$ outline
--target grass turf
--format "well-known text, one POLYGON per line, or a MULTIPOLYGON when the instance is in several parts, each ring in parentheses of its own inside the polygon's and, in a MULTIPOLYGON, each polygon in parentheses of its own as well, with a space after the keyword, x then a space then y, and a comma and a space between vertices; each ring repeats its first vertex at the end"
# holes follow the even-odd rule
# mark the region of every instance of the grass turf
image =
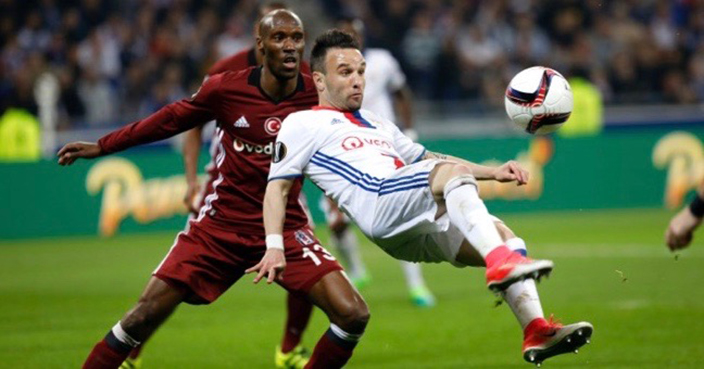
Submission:
MULTIPOLYGON (((554 312, 565 323, 586 319, 596 326, 592 343, 576 355, 565 355, 545 361, 544 368, 585 366, 611 368, 700 367, 704 359, 704 233, 677 260, 663 247, 663 232, 672 213, 661 210, 639 209, 633 210, 566 212, 505 215, 504 220, 528 242, 530 255, 553 259, 557 266, 551 278, 539 286, 545 313, 554 312)), ((110 239, 83 237, 0 242, 0 368, 78 368, 94 343, 133 305, 148 277, 172 243, 175 233, 125 235, 110 239)), ((435 309, 417 309, 410 304, 399 264, 365 240, 361 250, 374 281, 362 291, 373 313, 369 327, 350 364, 349 368, 491 368, 528 367, 520 355, 521 333, 507 306, 494 307, 495 297, 485 289, 482 269, 455 269, 448 264, 424 265, 425 278, 439 301, 435 309)), ((283 330, 284 292, 276 286, 253 286, 248 275, 213 305, 205 307, 183 306, 155 335, 143 352, 144 368, 273 368, 273 352, 283 330)), ((316 312, 305 337, 304 343, 311 348, 328 325, 322 313, 316 312)), ((327 238, 324 230, 319 230, 322 240, 327 238)))

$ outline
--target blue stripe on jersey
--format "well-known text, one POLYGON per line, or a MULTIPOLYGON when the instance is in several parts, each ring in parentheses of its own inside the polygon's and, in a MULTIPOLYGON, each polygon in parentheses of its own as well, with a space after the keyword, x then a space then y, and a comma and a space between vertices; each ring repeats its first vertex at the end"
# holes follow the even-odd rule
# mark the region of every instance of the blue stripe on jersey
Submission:
POLYGON ((320 152, 316 152, 312 157, 317 157, 323 162, 329 163, 348 173, 356 178, 363 180, 370 185, 379 185, 383 182, 385 187, 393 185, 397 182, 408 180, 412 177, 426 177, 431 172, 423 172, 417 173, 411 176, 407 176, 391 179, 384 179, 372 176, 366 173, 364 173, 345 162, 339 159, 323 154, 320 152))
MULTIPOLYGON (((383 181, 388 183, 392 183, 398 181, 403 180, 403 177, 392 179, 378 178, 362 172, 349 164, 337 158, 326 155, 320 152, 316 152, 313 157, 317 156, 324 161, 329 162, 333 162, 337 165, 342 167, 346 169, 350 172, 353 172, 360 176, 365 177, 369 183, 380 183, 383 181)), ((414 175, 419 175, 424 173, 417 173, 414 175)))
POLYGON ((416 163, 422 160, 422 159, 425 155, 427 151, 428 150, 424 148, 423 151, 412 163, 416 163))
POLYGON ((346 173, 341 171, 333 165, 329 163, 321 162, 318 158, 312 157, 310 162, 326 169, 334 173, 339 175, 346 180, 351 183, 367 191, 372 192, 377 192, 379 191, 378 187, 369 187, 365 184, 360 182, 360 178, 352 178, 346 173))
POLYGON ((364 173, 345 162, 337 158, 330 156, 324 154, 320 152, 316 152, 313 157, 318 156, 322 160, 328 162, 332 162, 340 166, 345 168, 349 171, 354 173, 359 176, 364 177, 371 183, 379 182, 379 183, 385 179, 372 176, 366 173, 364 173))
POLYGON ((429 171, 416 173, 415 174, 391 179, 386 179, 378 178, 362 172, 349 164, 338 159, 318 152, 311 157, 310 162, 328 170, 340 176, 352 184, 357 186, 369 192, 374 192, 382 195, 416 188, 427 187, 429 171))
POLYGON ((368 121, 364 118, 362 116, 359 110, 356 111, 351 114, 356 118, 365 126, 369 128, 376 128, 368 121))
POLYGON ((382 191, 379 192, 379 196, 387 195, 388 194, 392 193, 405 191, 417 188, 421 188, 428 187, 429 185, 426 180, 426 182, 424 183, 416 184, 416 185, 399 188, 398 188, 394 190, 382 192, 382 191))

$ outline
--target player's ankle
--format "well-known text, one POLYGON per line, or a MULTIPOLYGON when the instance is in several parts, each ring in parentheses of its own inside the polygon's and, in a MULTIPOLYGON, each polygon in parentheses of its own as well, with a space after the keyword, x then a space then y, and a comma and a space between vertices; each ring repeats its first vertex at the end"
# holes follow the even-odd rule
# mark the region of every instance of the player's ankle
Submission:
POLYGON ((280 351, 285 354, 286 354, 293 351, 300 343, 300 339, 297 341, 289 341, 285 340, 280 347, 280 351))
POLYGON ((539 329, 549 325, 548 321, 543 317, 539 317, 534 319, 527 325, 526 326, 524 330, 524 335, 526 336, 535 331, 539 329))
POLYGON ((485 260, 488 269, 504 260, 512 254, 512 251, 506 246, 502 245, 502 246, 497 247, 486 255, 485 260))

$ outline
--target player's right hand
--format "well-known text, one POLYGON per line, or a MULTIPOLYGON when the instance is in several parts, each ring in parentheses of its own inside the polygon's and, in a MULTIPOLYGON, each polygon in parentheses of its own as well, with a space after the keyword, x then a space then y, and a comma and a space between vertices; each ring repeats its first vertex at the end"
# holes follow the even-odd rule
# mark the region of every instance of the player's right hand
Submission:
POLYGON ((62 147, 57 154, 59 158, 57 162, 61 165, 70 165, 79 158, 91 159, 102 155, 102 150, 98 144, 87 142, 72 142, 62 147))
POLYGON ((256 265, 246 270, 245 273, 259 272, 258 273, 254 280, 255 285, 267 274, 267 283, 270 284, 276 280, 281 280, 286 264, 284 251, 279 249, 273 249, 268 249, 261 261, 256 265))
POLYGON ((671 251, 674 251, 685 248, 689 245, 693 237, 693 232, 701 223, 702 219, 695 217, 690 211, 689 207, 685 207, 674 217, 672 218, 665 235, 665 240, 668 247, 671 251))
POLYGON ((200 186, 197 182, 193 182, 189 181, 186 193, 183 200, 185 205, 189 212, 195 215, 199 214, 199 210, 197 206, 199 201, 198 197, 200 193, 200 186))
POLYGON ((516 181, 518 186, 527 184, 530 176, 528 171, 521 166, 518 162, 511 160, 498 167, 495 168, 495 180, 502 183, 516 181))

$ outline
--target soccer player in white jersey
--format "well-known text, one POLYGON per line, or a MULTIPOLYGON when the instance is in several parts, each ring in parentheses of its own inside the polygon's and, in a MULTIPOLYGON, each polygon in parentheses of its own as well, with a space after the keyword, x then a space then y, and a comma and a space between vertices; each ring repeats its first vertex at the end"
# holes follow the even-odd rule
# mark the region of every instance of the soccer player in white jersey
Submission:
POLYGON ((262 260, 250 270, 258 272, 255 282, 267 275, 270 280, 279 276, 286 264, 281 240, 288 194, 295 178, 305 175, 338 203, 340 207, 360 228, 366 236, 393 257, 403 260, 429 262, 448 262, 456 266, 486 266, 487 285, 491 290, 500 292, 522 326, 524 334, 523 356, 526 361, 538 364, 549 357, 574 351, 589 341, 594 328, 587 322, 563 325, 544 318, 535 286, 525 283, 525 279, 537 279, 551 271, 553 262, 545 260, 532 260, 510 249, 497 230, 495 221, 478 195, 477 179, 526 184, 530 175, 513 160, 497 167, 482 166, 462 159, 430 152, 408 138, 392 123, 366 110, 361 110, 365 80, 365 61, 353 36, 333 29, 318 38, 312 52, 311 63, 320 105, 311 110, 294 113, 287 117, 277 138, 264 203, 264 220, 268 249, 262 260))
MULTIPOLYGON (((410 90, 406 83, 406 78, 398 62, 389 51, 377 48, 363 48, 363 52, 368 66, 366 70, 367 82, 364 91, 365 98, 363 102, 362 108, 371 111, 392 122, 396 122, 395 110, 399 112, 400 120, 404 125, 403 133, 415 140, 418 136, 413 129, 412 104, 412 99, 410 90)), ((350 226, 350 219, 343 213, 339 209, 336 203, 327 197, 320 197, 320 207, 324 214, 331 233, 331 243, 336 246, 349 274, 351 281, 359 288, 363 288, 372 280, 359 253, 359 244, 356 236, 350 226)), ((431 307, 435 305, 435 299, 425 282, 420 265, 402 260, 400 264, 404 273, 411 301, 415 305, 421 307, 431 307)), ((362 48, 364 39, 364 25, 360 19, 352 18, 340 18, 337 23, 337 28, 354 36, 362 48)))

